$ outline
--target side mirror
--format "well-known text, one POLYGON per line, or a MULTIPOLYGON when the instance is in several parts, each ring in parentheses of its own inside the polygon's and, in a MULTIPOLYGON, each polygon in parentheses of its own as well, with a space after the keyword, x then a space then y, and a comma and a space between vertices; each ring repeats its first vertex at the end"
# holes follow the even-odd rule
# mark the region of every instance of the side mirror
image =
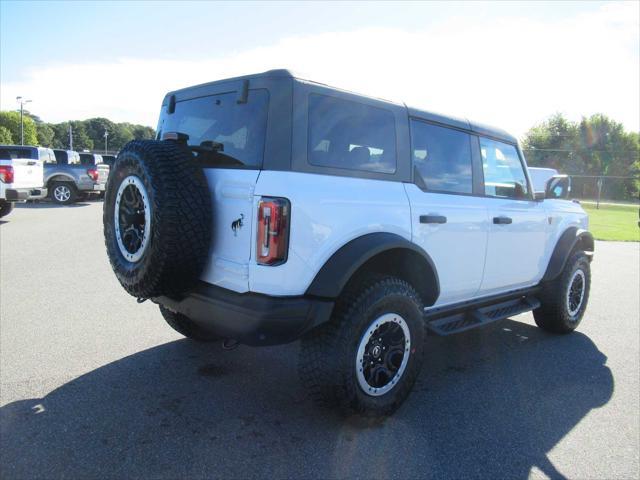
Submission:
POLYGON ((534 191, 534 197, 535 201, 543 201, 546 197, 546 196, 545 192, 540 191, 536 191, 535 193, 534 191))
POLYGON ((545 194, 545 198, 552 199, 568 199, 570 195, 571 189, 571 180, 569 176, 565 175, 555 175, 549 179, 546 184, 545 194))

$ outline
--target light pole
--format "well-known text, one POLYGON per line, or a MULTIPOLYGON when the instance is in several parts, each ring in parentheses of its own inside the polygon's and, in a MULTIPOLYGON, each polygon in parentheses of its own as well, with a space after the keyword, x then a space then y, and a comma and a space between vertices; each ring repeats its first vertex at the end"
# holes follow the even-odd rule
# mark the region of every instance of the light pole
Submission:
POLYGON ((32 101, 23 99, 23 97, 17 95, 16 99, 20 104, 20 112, 21 134, 21 145, 24 145, 24 133, 23 114, 23 110, 24 104, 29 103, 32 101))
POLYGON ((108 153, 108 136, 109 134, 107 130, 105 129, 104 135, 105 143, 105 155, 109 154, 108 153))

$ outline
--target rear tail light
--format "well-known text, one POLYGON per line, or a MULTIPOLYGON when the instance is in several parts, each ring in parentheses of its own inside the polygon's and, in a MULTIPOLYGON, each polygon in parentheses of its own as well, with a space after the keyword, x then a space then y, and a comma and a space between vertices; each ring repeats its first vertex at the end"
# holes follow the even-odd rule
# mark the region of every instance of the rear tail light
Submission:
POLYGON ((10 184, 13 183, 14 179, 14 171, 13 166, 4 165, 0 165, 0 180, 1 182, 10 184))
POLYGON ((283 198, 274 198, 262 197, 258 205, 257 251, 257 263, 263 265, 268 265, 272 266, 284 263, 287 259, 290 221, 290 204, 288 200, 283 198))
POLYGON ((88 169, 87 172, 88 176, 95 182, 97 182, 99 177, 98 170, 96 169, 88 169))

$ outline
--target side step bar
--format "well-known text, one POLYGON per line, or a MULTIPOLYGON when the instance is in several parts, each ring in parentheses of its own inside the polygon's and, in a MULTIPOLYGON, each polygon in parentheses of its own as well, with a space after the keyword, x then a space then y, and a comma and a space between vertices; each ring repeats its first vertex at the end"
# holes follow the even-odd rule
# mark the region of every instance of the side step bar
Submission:
POLYGON ((444 336, 464 331, 526 312, 536 309, 540 307, 540 301, 531 294, 510 300, 488 305, 449 315, 436 317, 430 316, 428 312, 425 315, 426 326, 429 331, 437 335, 444 336))

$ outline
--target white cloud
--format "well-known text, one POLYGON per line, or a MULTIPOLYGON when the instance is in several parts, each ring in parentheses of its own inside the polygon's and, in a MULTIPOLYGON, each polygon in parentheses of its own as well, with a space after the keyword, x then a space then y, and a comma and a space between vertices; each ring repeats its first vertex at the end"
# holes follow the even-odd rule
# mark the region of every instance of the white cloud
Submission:
POLYGON ((51 122, 100 116, 154 126, 162 97, 169 90, 222 78, 276 68, 289 68, 307 78, 350 90, 407 103, 412 106, 466 117, 496 125, 521 135, 533 124, 559 110, 575 120, 583 114, 602 112, 625 124, 628 129, 639 130, 639 3, 608 4, 598 11, 563 20, 545 21, 522 18, 471 19, 456 18, 421 31, 403 31, 395 29, 369 29, 285 38, 276 44, 198 61, 174 61, 128 58, 106 64, 82 64, 34 67, 23 81, 3 84, 0 99, 1 109, 15 108, 15 95, 23 95, 33 99, 32 111, 51 122))

